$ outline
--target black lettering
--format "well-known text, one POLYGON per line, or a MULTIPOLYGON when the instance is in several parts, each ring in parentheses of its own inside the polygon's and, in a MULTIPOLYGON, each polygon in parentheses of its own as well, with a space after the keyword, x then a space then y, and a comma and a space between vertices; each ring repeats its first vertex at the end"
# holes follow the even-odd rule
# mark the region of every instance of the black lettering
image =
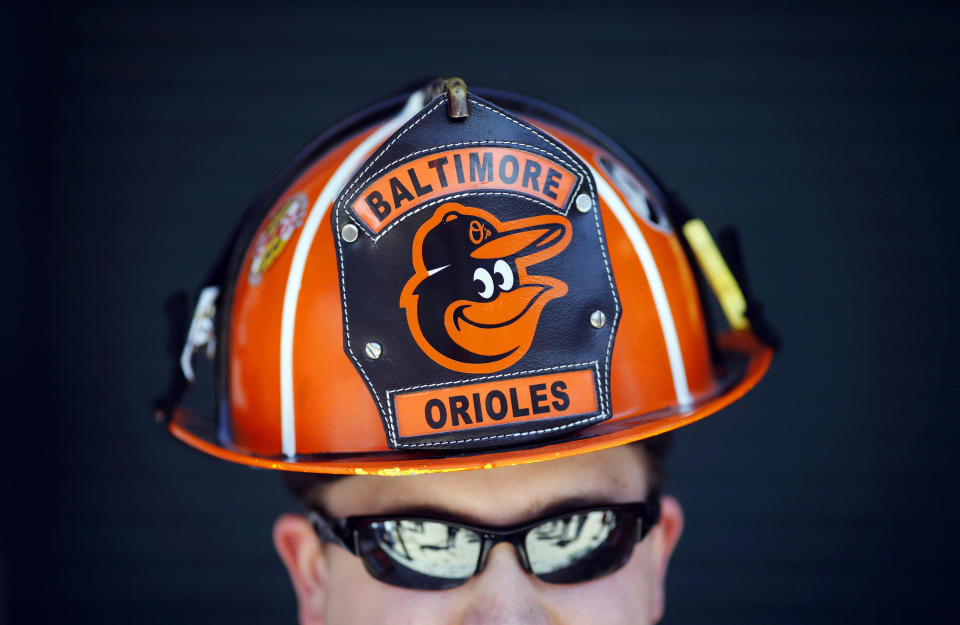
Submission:
POLYGON ((402 201, 407 200, 412 201, 414 197, 402 184, 397 178, 393 177, 390 180, 390 185, 393 196, 394 207, 399 208, 402 201))
POLYGON ((470 175, 471 182, 481 181, 479 182, 493 182, 493 156, 491 152, 487 152, 483 153, 482 164, 478 153, 472 152, 469 153, 470 175))
POLYGON ((551 403, 553 407, 556 411, 561 411, 566 410, 570 404, 568 393, 564 392, 568 386, 563 381, 559 380, 552 383, 551 388, 551 394, 557 399, 551 403))
POLYGON ((509 392, 514 418, 519 417, 526 416, 530 414, 530 410, 526 408, 521 408, 518 401, 517 390, 511 387, 509 392))
POLYGON ((419 181, 416 175, 414 168, 409 168, 407 171, 408 173, 415 192, 418 196, 422 196, 432 191, 432 185, 421 186, 419 181))
POLYGON ((454 395, 449 398, 451 426, 456 426, 460 425, 458 418, 462 418, 464 424, 473 424, 468 411, 469 401, 466 396, 458 395, 454 395))
POLYGON ((509 184, 514 183, 519 175, 520 169, 519 163, 516 157, 508 154, 504 156, 501 160, 499 168, 499 176, 502 182, 509 184), (508 175, 506 171, 508 163, 512 163, 512 174, 508 175))
POLYGON ((525 163, 522 182, 522 186, 525 188, 531 187, 533 191, 539 191, 539 184, 538 179, 541 173, 541 166, 536 161, 528 160, 525 163))
POLYGON ((391 205, 387 202, 383 200, 382 194, 378 191, 373 191, 366 196, 365 200, 368 206, 381 221, 391 213, 391 205))
POLYGON ((479 393, 473 393, 472 397, 473 399, 473 405, 475 414, 476 422, 481 423, 483 422, 483 418, 482 405, 479 393))
POLYGON ((427 165, 435 170, 437 174, 441 187, 444 188, 448 186, 446 175, 443 167, 448 161, 447 157, 442 157, 427 162, 427 165))
POLYGON ((425 414, 426 420, 429 426, 434 429, 440 429, 445 425, 447 416, 446 408, 443 402, 435 398, 429 400, 425 406, 425 414), (436 408, 436 410, 439 414, 438 418, 434 420, 432 408, 436 408))
POLYGON ((458 183, 463 184, 465 181, 463 167, 461 158, 461 154, 453 154, 454 162, 458 183))
POLYGON ((508 408, 506 398, 502 392, 498 390, 493 390, 486 397, 485 405, 487 414, 494 420, 501 420, 506 416, 508 408), (498 401, 499 405, 496 411, 493 406, 493 402, 494 398, 498 401))
POLYGON ((550 408, 547 402, 548 396, 545 391, 546 387, 546 383, 538 383, 530 386, 531 407, 534 414, 544 414, 550 412, 550 408))
POLYGON ((553 168, 548 168, 543 187, 543 194, 548 197, 555 200, 557 196, 556 192, 551 189, 557 189, 561 175, 561 174, 553 168))

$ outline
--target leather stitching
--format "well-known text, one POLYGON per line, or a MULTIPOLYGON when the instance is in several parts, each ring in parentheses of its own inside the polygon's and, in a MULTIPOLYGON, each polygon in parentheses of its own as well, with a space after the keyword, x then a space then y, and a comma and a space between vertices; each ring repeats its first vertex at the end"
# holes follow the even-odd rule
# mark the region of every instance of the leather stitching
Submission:
MULTIPOLYGON (((581 168, 577 168, 576 164, 565 159, 563 155, 558 155, 538 147, 515 141, 463 141, 422 149, 395 160, 369 176, 361 183, 357 185, 355 190, 348 197, 344 198, 344 203, 349 207, 370 181, 376 179, 381 174, 401 163, 411 160, 416 156, 425 153, 438 152, 445 149, 471 145, 487 146, 494 145, 511 145, 542 153, 563 162, 572 168, 580 169, 582 181, 585 171, 581 168)), ((540 203, 558 214, 565 215, 566 211, 558 209, 541 201, 540 203)), ((371 238, 375 241, 385 234, 393 224, 388 228, 371 238)), ((350 210, 350 220, 356 222, 350 210)), ((357 224, 364 230, 364 225, 357 224)), ((395 220, 394 224, 402 218, 395 220)))
MULTIPOLYGON (((344 317, 344 324, 347 347, 350 354, 368 385, 372 389, 376 388, 368 376, 362 364, 355 355, 352 346, 350 334, 348 306, 347 305, 347 299, 341 237, 335 235, 338 250, 339 262, 340 283, 342 298, 342 309, 344 317)), ((378 394, 375 390, 372 394, 382 415, 383 407, 378 394)), ((340 210, 335 211, 336 216, 337 234, 340 230, 340 210)), ((396 444, 396 442, 391 431, 390 435, 391 443, 396 444)))
MULTIPOLYGON (((377 155, 351 183, 347 188, 345 192, 349 192, 366 174, 366 173, 389 148, 406 133, 417 125, 439 107, 446 101, 446 96, 443 96, 434 107, 427 111, 390 141, 385 147, 379 149, 377 155)), ((342 206, 342 202, 337 201, 338 207, 342 206)))
MULTIPOLYGON (((518 192, 500 191, 466 191, 457 194, 445 196, 421 205, 414 209, 405 213, 396 219, 377 236, 372 239, 374 242, 404 220, 426 208, 455 199, 472 196, 503 196, 516 197, 534 202, 554 211, 555 208, 543 201, 518 192)), ((348 216, 353 222, 352 217, 348 216)))
MULTIPOLYGON (((431 441, 420 443, 398 443, 398 447, 404 448, 409 447, 439 446, 466 443, 503 438, 527 436, 558 431, 604 419, 606 415, 606 406, 603 393, 600 392, 600 412, 596 415, 580 419, 563 425, 527 431, 504 434, 482 436, 465 439, 458 439, 450 441, 431 441)), ((550 367, 527 371, 487 376, 460 381, 458 385, 465 385, 485 380, 508 378, 519 378, 527 375, 558 370, 571 370, 577 367, 591 366, 596 373, 597 367, 596 361, 580 363, 550 367)), ((392 427, 394 419, 390 399, 391 394, 426 388, 450 386, 448 382, 429 384, 386 391, 388 409, 390 417, 389 421, 392 427)), ((598 386, 601 381, 597 380, 598 386)))
MULTIPOLYGON (((584 178, 590 188, 590 194, 594 202, 594 211, 595 223, 602 256, 606 271, 608 284, 612 293, 615 311, 614 318, 611 322, 605 358, 604 369, 608 390, 611 382, 610 377, 611 354, 613 341, 620 314, 620 305, 612 275, 612 271, 607 254, 606 245, 600 221, 600 214, 599 195, 595 190, 592 178, 584 168, 574 161, 573 166, 582 172, 584 178)), ((531 126, 508 116, 474 99, 470 99, 471 103, 486 109, 526 129, 559 151, 563 154, 563 149, 547 138, 531 126)))
MULTIPOLYGON (((586 181, 595 206, 594 215, 596 229, 609 285, 613 298, 615 313, 611 321, 604 365, 605 386, 600 379, 600 410, 599 414, 564 425, 536 430, 452 441, 417 443, 398 443, 392 407, 388 401, 387 435, 393 448, 434 446, 465 443, 509 437, 522 437, 567 429, 586 423, 602 420, 613 415, 607 413, 608 394, 603 390, 610 386, 610 369, 612 345, 620 314, 620 309, 600 221, 599 197, 588 171, 574 160, 570 160, 564 149, 530 126, 470 97, 470 103, 490 111, 530 132, 558 151, 558 154, 517 142, 465 142, 449 144, 445 148, 463 144, 511 144, 529 147, 549 155, 580 172, 582 181, 586 181)), ((413 153, 386 166, 368 178, 366 173, 394 143, 447 101, 444 95, 436 104, 410 124, 384 147, 380 148, 377 155, 341 194, 336 204, 336 233, 342 304, 347 349, 369 387, 381 414, 384 410, 375 386, 368 376, 359 358, 354 354, 350 334, 342 244, 340 235, 340 214, 348 197, 352 200, 368 181, 390 167, 416 154, 440 148, 433 147, 413 153)), ((514 195, 546 205, 526 195, 503 192, 467 192, 428 203, 401 217, 381 233, 377 238, 408 216, 440 201, 471 195, 514 195)), ((524 373, 509 373, 497 377, 518 377, 524 373)), ((578 365, 565 365, 544 370, 569 367, 578 365)), ((437 386, 445 386, 449 383, 436 383, 437 386)), ((388 398, 391 391, 386 392, 388 398)))
MULTIPOLYGON (((345 194, 342 192, 334 212, 336 216, 336 230, 334 236, 337 243, 343 316, 347 349, 366 382, 369 388, 373 390, 372 394, 381 414, 385 413, 375 386, 368 376, 362 363, 353 350, 350 334, 344 264, 341 238, 339 234, 340 230, 340 215, 345 194)), ((352 188, 393 144, 443 104, 447 100, 445 95, 429 110, 424 113, 395 137, 384 147, 379 149, 376 157, 366 166, 361 174, 352 181, 346 192, 352 188)), ((388 423, 388 434, 392 446, 396 447, 397 443, 393 430, 392 425, 388 423)))
MULTIPOLYGON (((565 369, 572 369, 577 367, 592 366, 596 367, 597 361, 585 362, 554 366, 519 372, 484 376, 457 381, 455 385, 465 385, 488 380, 500 379, 508 377, 516 377, 565 369)), ((449 381, 445 382, 433 383, 388 390, 387 395, 428 388, 445 387, 450 386, 452 382, 449 381)))

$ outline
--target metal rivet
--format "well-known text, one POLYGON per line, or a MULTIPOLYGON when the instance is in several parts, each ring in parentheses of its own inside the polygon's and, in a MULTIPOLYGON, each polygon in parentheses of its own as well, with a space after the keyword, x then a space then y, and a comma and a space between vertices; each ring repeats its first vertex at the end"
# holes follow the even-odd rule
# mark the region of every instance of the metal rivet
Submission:
POLYGON ((601 328, 605 325, 606 321, 606 317, 604 313, 600 310, 596 310, 591 314, 590 318, 590 322, 591 326, 597 329, 601 328))
POLYGON ((365 353, 368 358, 375 360, 379 358, 382 354, 382 346, 379 342, 373 341, 369 341, 365 346, 365 353))
POLYGON ((359 232, 357 227, 353 223, 348 223, 342 227, 341 232, 341 236, 344 241, 350 243, 354 242, 357 240, 359 232))
POLYGON ((582 213, 586 213, 590 211, 592 207, 592 201, 589 195, 585 194, 579 194, 576 199, 576 206, 578 210, 582 213))

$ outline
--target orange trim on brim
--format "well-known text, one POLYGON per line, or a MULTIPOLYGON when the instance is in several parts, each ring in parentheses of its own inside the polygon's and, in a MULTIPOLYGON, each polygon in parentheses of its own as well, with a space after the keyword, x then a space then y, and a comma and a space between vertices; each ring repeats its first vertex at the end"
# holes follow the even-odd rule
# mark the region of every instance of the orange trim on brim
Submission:
POLYGON ((179 440, 201 451, 221 459, 256 467, 297 472, 387 476, 456 471, 510 466, 560 458, 609 448, 647 438, 679 428, 717 412, 743 396, 760 381, 772 362, 773 349, 761 343, 749 330, 723 335, 720 341, 722 349, 747 354, 750 359, 741 378, 723 394, 713 398, 694 408, 663 415, 642 415, 613 422, 604 422, 577 432, 580 437, 532 449, 504 450, 468 456, 442 457, 423 452, 415 453, 386 451, 378 454, 347 456, 327 461, 293 461, 255 456, 225 448, 190 431, 183 424, 191 414, 179 407, 168 424, 169 432, 179 440))

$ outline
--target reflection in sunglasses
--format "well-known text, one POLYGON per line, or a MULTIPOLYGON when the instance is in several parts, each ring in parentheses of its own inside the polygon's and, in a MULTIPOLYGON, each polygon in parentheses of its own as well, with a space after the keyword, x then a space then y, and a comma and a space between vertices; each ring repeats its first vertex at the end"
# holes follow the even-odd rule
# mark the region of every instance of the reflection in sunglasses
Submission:
POLYGON ((480 536, 472 531, 438 522, 410 521, 386 521, 376 524, 375 535, 378 546, 391 557, 418 572, 433 576, 446 578, 468 576, 472 573, 478 559, 480 546, 480 536))
MULTIPOLYGON (((481 537, 474 531, 440 522, 416 520, 389 520, 375 524, 375 540, 380 549, 397 562, 422 574, 446 578, 469 576, 476 565, 481 545, 481 537)), ((617 526, 618 516, 610 511, 592 511, 551 520, 533 528, 526 536, 525 547, 532 566, 537 573, 551 573, 570 566, 590 556, 606 543, 617 526)))
POLYGON ((609 511, 595 511, 585 514, 579 514, 548 522, 533 529, 527 537, 526 546, 531 565, 537 573, 544 574, 556 571, 569 566, 587 557, 605 544, 617 525, 617 515, 609 511))

